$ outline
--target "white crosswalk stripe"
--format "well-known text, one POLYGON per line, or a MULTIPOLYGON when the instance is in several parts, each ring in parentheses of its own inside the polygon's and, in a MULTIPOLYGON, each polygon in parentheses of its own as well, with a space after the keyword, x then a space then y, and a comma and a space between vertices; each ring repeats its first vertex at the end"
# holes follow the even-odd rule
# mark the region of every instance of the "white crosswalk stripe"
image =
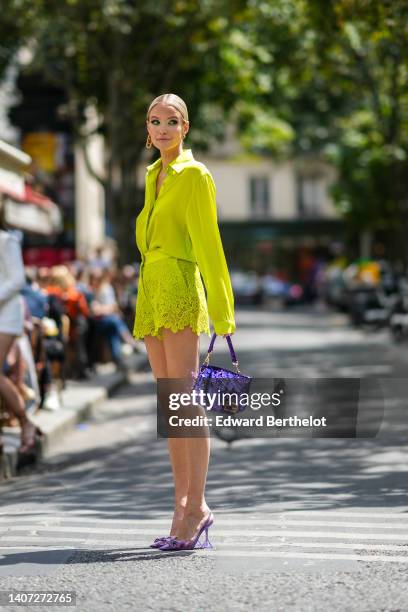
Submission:
MULTIPOLYGON (((355 511, 288 511, 265 515, 258 514, 242 517, 216 513, 214 526, 209 534, 215 548, 211 551, 199 551, 199 554, 211 554, 232 560, 239 557, 273 559, 293 559, 301 561, 357 561, 408 564, 408 516, 403 513, 355 511)), ((0 514, 0 556, 12 548, 48 547, 52 545, 62 548, 82 547, 144 548, 156 555, 158 551, 147 548, 151 541, 159 535, 165 534, 168 524, 168 519, 145 520, 117 519, 113 517, 106 519, 95 518, 86 514, 47 514, 33 512, 28 516, 18 516, 12 517, 0 514)))

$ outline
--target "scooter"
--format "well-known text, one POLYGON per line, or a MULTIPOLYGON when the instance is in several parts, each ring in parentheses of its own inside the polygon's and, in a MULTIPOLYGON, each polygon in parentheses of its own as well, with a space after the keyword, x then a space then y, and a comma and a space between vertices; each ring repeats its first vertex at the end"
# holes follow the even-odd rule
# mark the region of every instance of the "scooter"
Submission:
POLYGON ((377 287, 375 299, 371 302, 369 302, 366 308, 362 313, 362 322, 363 326, 368 327, 374 331, 384 328, 390 323, 390 319, 398 297, 398 293, 387 294, 382 286, 377 287))
POLYGON ((396 300, 393 306, 389 321, 389 326, 392 337, 395 342, 402 342, 408 338, 408 278, 402 278, 399 282, 399 288, 396 300))

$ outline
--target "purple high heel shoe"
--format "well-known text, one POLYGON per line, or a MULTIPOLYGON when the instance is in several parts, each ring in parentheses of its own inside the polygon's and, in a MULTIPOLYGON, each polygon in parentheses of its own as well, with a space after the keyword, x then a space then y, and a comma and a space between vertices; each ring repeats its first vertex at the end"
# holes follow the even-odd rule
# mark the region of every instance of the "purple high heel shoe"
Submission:
POLYGON ((161 546, 159 546, 159 549, 164 551, 191 550, 196 548, 207 549, 212 549, 213 547, 208 538, 208 530, 214 521, 214 517, 212 511, 201 528, 195 536, 195 537, 189 540, 179 540, 176 538, 171 537, 161 546), (201 535, 205 530, 206 538, 203 544, 199 543, 199 539, 201 535), (199 546, 196 546, 198 542, 199 546))

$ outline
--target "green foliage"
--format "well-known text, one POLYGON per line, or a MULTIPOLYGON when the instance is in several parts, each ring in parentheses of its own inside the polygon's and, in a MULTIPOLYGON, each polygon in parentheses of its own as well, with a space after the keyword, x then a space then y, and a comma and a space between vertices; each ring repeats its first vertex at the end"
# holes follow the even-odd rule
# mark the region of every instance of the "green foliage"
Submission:
POLYGON ((8 2, 4 8, 2 6, 2 13, 0 21, 0 81, 3 76, 6 69, 10 61, 15 53, 19 48, 22 36, 22 30, 24 26, 22 15, 22 11, 20 6, 21 2, 14 1, 12 2, 8 2))
POLYGON ((330 123, 337 138, 325 143, 325 151, 338 170, 340 177, 332 192, 340 208, 356 228, 385 229, 407 224, 408 162, 408 48, 406 44, 408 32, 408 4, 400 0, 391 2, 344 0, 333 2, 312 2, 307 5, 308 17, 317 34, 316 48, 321 49, 317 69, 328 91, 335 85, 344 96, 336 111, 331 113, 330 123))
POLYGON ((242 27, 251 14, 244 0, 157 0, 153 3, 135 3, 128 0, 88 0, 57 2, 42 0, 9 0, 20 16, 19 44, 29 44, 33 54, 33 60, 26 70, 42 74, 51 82, 63 88, 68 93, 70 115, 78 142, 84 142, 96 130, 104 135, 108 153, 105 175, 99 178, 106 188, 108 207, 120 243, 129 254, 134 251, 133 237, 128 229, 142 204, 141 200, 136 204, 136 166, 144 149, 146 134, 145 117, 150 100, 160 94, 171 91, 180 94, 189 107, 192 128, 186 144, 206 148, 213 139, 223 137, 226 123, 238 98, 255 92, 252 75, 262 55, 262 49, 253 48, 242 27), (96 108, 99 119, 97 125, 90 128, 86 121, 86 111, 90 103, 96 108))
MULTIPOLYGON (((293 130, 293 141, 286 140, 285 152, 295 155, 314 153, 324 154, 337 170, 338 178, 331 192, 340 211, 355 230, 408 228, 408 129, 408 4, 403 0, 384 1, 376 0, 278 0, 274 2, 255 3, 257 15, 250 25, 251 34, 270 57, 266 64, 258 64, 258 71, 267 71, 271 84, 269 89, 257 96, 255 102, 270 116, 286 122, 293 130)), ((273 129, 262 129, 262 120, 260 133, 272 133, 273 129)))
POLYGON ((408 155, 408 5, 406 0, 247 0, 160 0, 137 3, 127 0, 8 0, 0 28, 0 71, 18 47, 28 43, 34 55, 30 70, 39 71, 68 92, 70 114, 80 140, 84 138, 85 109, 90 102, 96 106, 100 121, 95 128, 104 134, 110 154, 104 179, 116 226, 128 228, 131 216, 135 214, 134 169, 145 144, 145 112, 152 98, 169 90, 182 95, 189 107, 191 122, 188 145, 205 149, 215 139, 223 139, 228 120, 236 121, 240 141, 250 152, 278 157, 315 153, 324 154, 338 171, 338 180, 332 190, 339 209, 357 229, 382 229, 407 226, 408 155), (113 167, 119 168, 120 184, 113 189, 113 167))

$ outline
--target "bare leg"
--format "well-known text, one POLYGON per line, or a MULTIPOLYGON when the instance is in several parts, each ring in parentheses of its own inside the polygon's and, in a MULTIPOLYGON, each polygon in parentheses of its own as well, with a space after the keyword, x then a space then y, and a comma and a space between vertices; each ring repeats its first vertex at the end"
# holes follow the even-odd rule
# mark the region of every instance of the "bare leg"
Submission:
MULTIPOLYGON (((175 536, 184 514, 184 509, 187 500, 188 482, 187 460, 185 440, 168 438, 168 448, 173 475, 174 485, 174 512, 170 531, 170 535, 175 536)), ((156 380, 159 378, 167 378, 167 368, 163 342, 156 337, 152 336, 145 336, 144 340, 151 368, 156 380)))
POLYGON ((22 432, 22 445, 19 450, 24 451, 28 442, 33 434, 35 427, 33 423, 26 417, 24 401, 13 382, 1 372, 9 350, 15 340, 16 336, 8 334, 0 333, 0 395, 4 400, 8 409, 18 418, 22 432))
MULTIPOLYGON (((182 539, 189 539, 193 537, 200 525, 208 516, 209 509, 204 496, 210 453, 210 442, 209 431, 208 436, 204 437, 176 438, 172 439, 175 454, 177 455, 175 481, 183 483, 183 490, 188 482, 187 499, 184 516, 176 535, 182 539)), ((163 329, 163 338, 167 367, 167 377, 172 378, 191 378, 191 372, 199 369, 199 337, 187 326, 186 328, 175 333, 167 329, 163 329)))
POLYGON ((12 346, 12 348, 14 360, 9 377, 20 392, 23 385, 26 371, 26 364, 22 354, 21 349, 17 341, 15 341, 12 346))

